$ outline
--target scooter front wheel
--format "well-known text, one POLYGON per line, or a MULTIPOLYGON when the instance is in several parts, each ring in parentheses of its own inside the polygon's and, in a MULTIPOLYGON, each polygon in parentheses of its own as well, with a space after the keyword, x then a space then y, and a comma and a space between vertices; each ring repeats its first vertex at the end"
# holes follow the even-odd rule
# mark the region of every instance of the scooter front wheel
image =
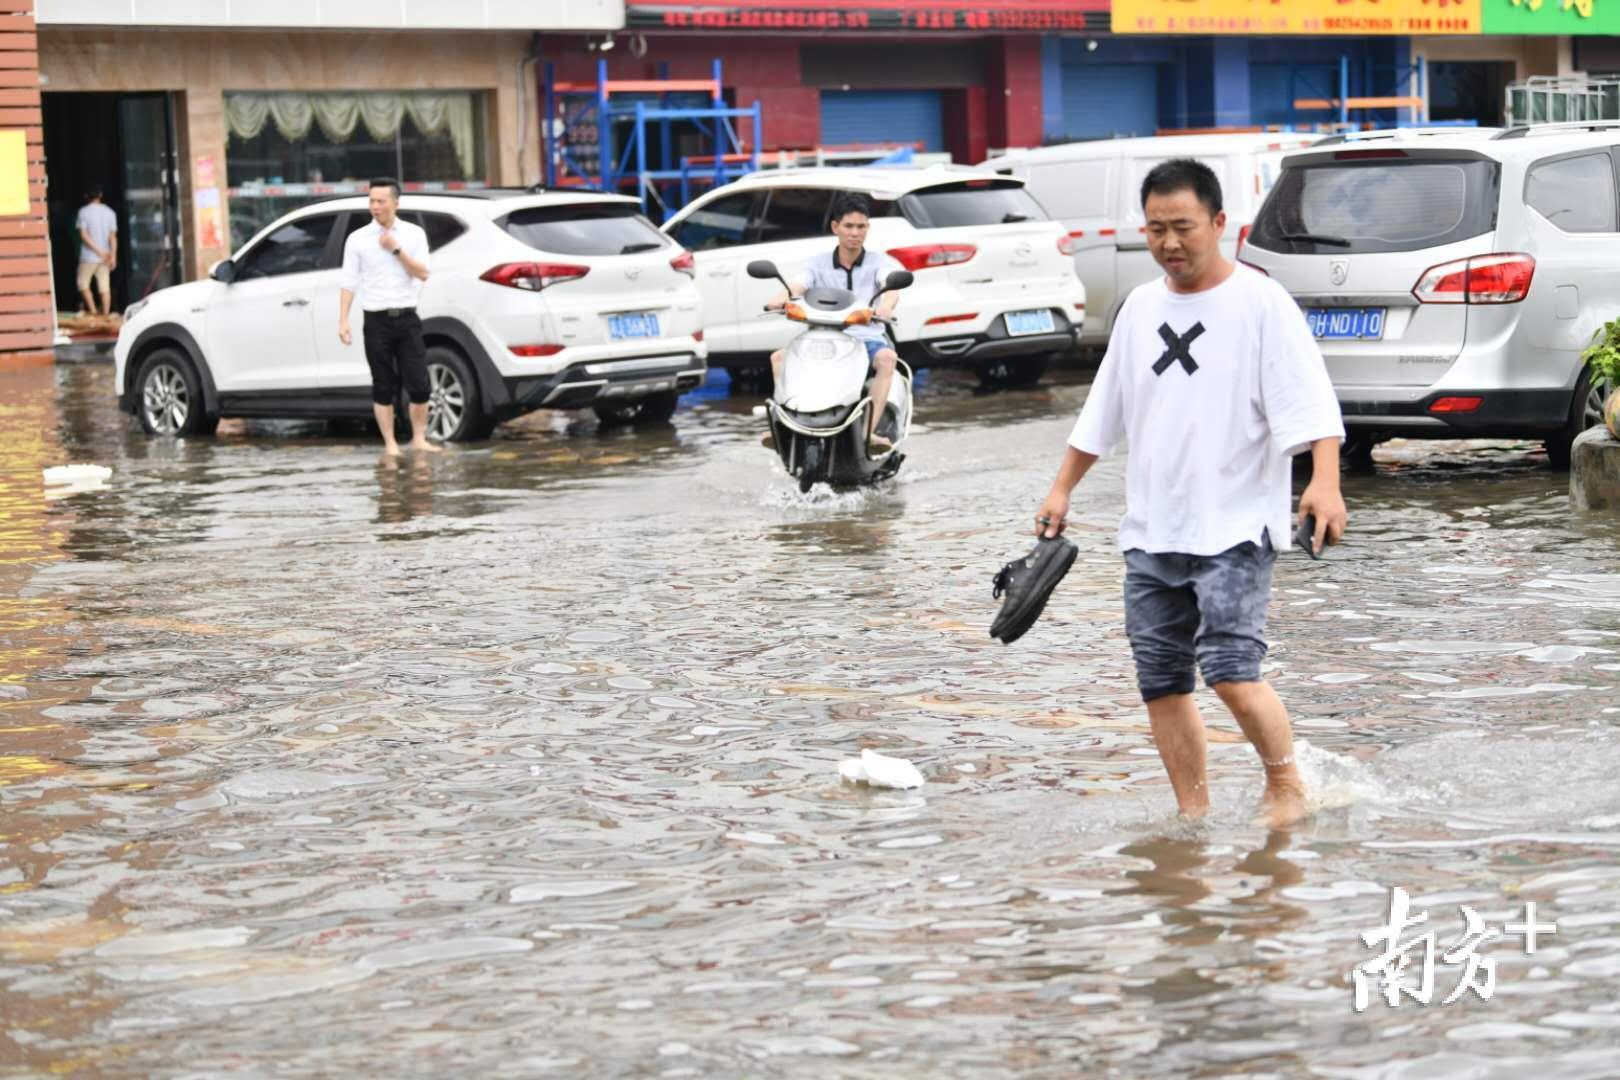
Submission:
POLYGON ((823 447, 820 439, 810 439, 805 442, 798 477, 798 485, 801 493, 807 493, 817 481, 821 466, 823 447))

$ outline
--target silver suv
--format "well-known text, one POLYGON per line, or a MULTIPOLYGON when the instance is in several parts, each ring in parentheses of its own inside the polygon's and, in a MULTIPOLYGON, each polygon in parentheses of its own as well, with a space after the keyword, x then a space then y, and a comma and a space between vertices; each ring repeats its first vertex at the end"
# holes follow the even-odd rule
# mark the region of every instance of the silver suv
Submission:
POLYGON ((1577 356, 1602 324, 1620 314, 1620 126, 1599 123, 1436 134, 1392 132, 1327 140, 1290 157, 1240 248, 1240 259, 1280 281, 1303 308, 1325 356, 1352 443, 1363 451, 1389 437, 1540 438, 1554 466, 1567 467, 1572 440, 1600 419, 1604 387, 1595 386, 1577 356))

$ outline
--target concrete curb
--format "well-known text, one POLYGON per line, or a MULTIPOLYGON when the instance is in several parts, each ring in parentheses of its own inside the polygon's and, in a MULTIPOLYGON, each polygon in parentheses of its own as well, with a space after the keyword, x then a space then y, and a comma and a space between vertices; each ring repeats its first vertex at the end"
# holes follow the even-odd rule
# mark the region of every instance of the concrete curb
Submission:
POLYGON ((1570 498, 1574 510, 1604 510, 1620 512, 1620 443, 1603 427, 1594 427, 1581 434, 1572 444, 1570 478, 1570 498))

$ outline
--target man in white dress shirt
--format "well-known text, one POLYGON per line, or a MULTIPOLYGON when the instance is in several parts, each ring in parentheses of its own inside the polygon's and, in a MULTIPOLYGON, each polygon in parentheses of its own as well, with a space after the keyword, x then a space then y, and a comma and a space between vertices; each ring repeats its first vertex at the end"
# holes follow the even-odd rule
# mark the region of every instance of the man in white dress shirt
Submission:
POLYGON ((357 292, 361 297, 364 348, 372 379, 374 413, 385 443, 385 453, 392 457, 400 453, 394 434, 394 408, 402 383, 408 396, 413 449, 437 453, 439 448, 427 442, 429 387, 421 323, 416 308, 422 285, 429 277, 427 237, 422 227, 397 218, 401 186, 390 177, 371 181, 368 206, 374 221, 348 236, 343 255, 338 337, 347 346, 352 340, 348 314, 357 292))

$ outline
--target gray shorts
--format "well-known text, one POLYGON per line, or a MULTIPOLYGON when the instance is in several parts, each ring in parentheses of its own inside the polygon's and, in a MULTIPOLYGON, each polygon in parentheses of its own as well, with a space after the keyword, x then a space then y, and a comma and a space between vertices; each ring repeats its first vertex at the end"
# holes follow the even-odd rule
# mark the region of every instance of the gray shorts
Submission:
POLYGON ((1227 682, 1259 682, 1260 665, 1268 650, 1264 636, 1275 552, 1267 535, 1260 546, 1248 541, 1211 557, 1169 553, 1155 554, 1135 549, 1126 552, 1125 605, 1126 626, 1136 666, 1138 685, 1144 702, 1171 694, 1190 694, 1196 686, 1195 664, 1210 687, 1227 682))

